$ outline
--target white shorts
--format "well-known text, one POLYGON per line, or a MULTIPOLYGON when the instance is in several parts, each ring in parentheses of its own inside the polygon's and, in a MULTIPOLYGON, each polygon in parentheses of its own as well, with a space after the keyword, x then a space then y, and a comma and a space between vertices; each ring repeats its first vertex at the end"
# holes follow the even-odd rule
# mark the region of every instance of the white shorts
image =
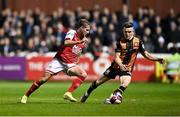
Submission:
POLYGON ((58 59, 55 58, 51 61, 50 61, 45 70, 47 71, 45 72, 49 72, 51 74, 55 74, 62 71, 65 71, 72 67, 76 65, 77 64, 73 63, 68 64, 58 60, 58 59))

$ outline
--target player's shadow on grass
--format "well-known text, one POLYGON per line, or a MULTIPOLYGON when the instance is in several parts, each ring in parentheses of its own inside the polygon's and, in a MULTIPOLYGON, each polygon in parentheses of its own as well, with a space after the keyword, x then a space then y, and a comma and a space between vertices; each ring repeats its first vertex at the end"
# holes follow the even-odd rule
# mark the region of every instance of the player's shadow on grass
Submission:
POLYGON ((30 104, 35 105, 39 105, 40 104, 47 105, 52 104, 52 105, 56 104, 61 105, 62 104, 63 105, 67 104, 78 105, 87 105, 91 104, 96 105, 103 105, 101 104, 107 105, 111 105, 109 104, 105 104, 102 102, 88 102, 84 103, 78 102, 66 102, 68 101, 62 102, 49 102, 51 101, 47 102, 48 101, 44 102, 40 101, 42 102, 38 101, 40 102, 36 101, 33 101, 35 102, 28 102, 25 104, 20 103, 22 102, 13 102, 1 103, 0 105, 7 105, 5 106, 10 105, 18 105, 16 104, 21 105, 32 105, 30 104))
POLYGON ((77 104, 78 103, 66 102, 41 102, 43 101, 39 102, 38 101, 32 102, 28 102, 25 104, 22 103, 18 101, 19 102, 15 101, 17 102, 11 102, 1 103, 0 105, 15 105, 19 104, 23 105, 34 104, 32 105, 37 104, 71 104, 69 103, 73 104, 77 104))
MULTIPOLYGON (((70 102, 66 101, 62 102, 54 102, 48 101, 50 102, 44 101, 45 102, 41 101, 34 101, 32 102, 27 102, 27 104, 75 104, 73 105, 80 104, 84 105, 89 104, 99 104, 97 105, 101 104, 105 104, 102 102, 88 102, 84 103, 80 102, 70 102)), ((18 102, 16 103, 23 104, 19 102, 18 102)))
MULTIPOLYGON (((34 101, 32 102, 28 102, 25 104, 24 104, 25 105, 28 104, 34 104, 32 105, 37 104, 84 104, 80 102, 70 102, 66 101, 62 102, 52 102, 48 101, 50 102, 44 101, 45 102, 39 101, 34 101)), ((8 104, 22 104, 23 106, 23 104, 20 102, 15 102, 17 103, 5 103, 8 104)))

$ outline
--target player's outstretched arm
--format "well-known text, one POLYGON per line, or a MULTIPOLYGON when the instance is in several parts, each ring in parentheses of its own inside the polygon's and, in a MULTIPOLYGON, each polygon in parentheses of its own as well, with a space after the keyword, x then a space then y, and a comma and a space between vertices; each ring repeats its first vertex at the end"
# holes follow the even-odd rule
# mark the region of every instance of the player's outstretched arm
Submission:
POLYGON ((68 46, 77 45, 75 44, 80 44, 88 42, 88 40, 85 36, 82 40, 76 41, 70 40, 66 40, 64 41, 64 45, 68 46))
POLYGON ((145 58, 151 61, 156 61, 162 64, 165 64, 165 59, 156 57, 151 55, 149 52, 145 51, 142 53, 141 53, 145 58))

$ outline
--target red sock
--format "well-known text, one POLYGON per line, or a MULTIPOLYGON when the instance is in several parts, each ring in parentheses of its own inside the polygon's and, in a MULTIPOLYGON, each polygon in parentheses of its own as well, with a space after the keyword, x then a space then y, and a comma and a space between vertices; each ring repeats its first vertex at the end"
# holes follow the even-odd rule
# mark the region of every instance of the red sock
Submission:
POLYGON ((39 81, 35 81, 30 88, 26 93, 25 95, 28 97, 37 89, 44 83, 42 82, 38 80, 39 81))
POLYGON ((71 86, 68 90, 68 92, 72 92, 82 84, 85 79, 84 77, 80 77, 76 78, 73 82, 71 86))

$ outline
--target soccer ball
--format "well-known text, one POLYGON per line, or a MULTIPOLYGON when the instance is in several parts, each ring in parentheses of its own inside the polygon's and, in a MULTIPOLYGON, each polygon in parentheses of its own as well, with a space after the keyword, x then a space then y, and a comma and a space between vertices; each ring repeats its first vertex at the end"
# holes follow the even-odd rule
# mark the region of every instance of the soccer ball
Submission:
POLYGON ((118 93, 117 93, 113 94, 113 95, 110 99, 111 104, 118 104, 122 103, 122 95, 118 93))

